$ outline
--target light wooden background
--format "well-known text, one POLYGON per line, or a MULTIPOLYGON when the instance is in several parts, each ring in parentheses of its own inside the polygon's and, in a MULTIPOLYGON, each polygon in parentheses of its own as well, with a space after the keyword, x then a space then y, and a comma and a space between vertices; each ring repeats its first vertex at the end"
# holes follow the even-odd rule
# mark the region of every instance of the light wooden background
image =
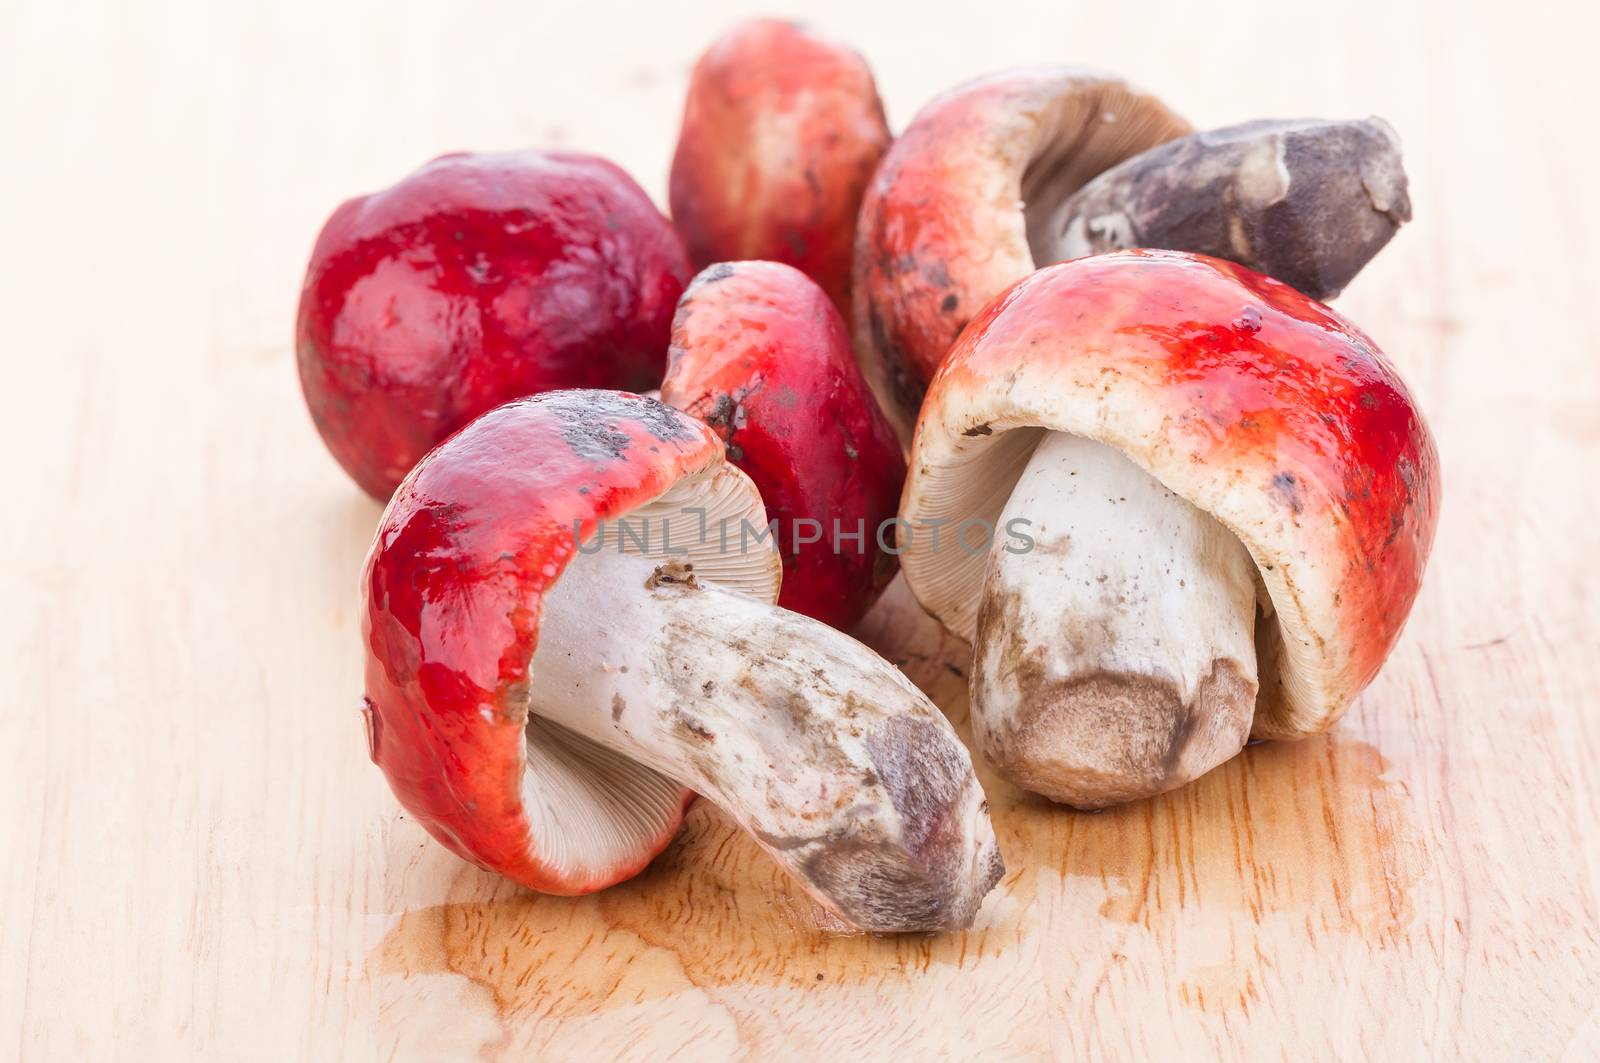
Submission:
MULTIPOLYGON (((1332 734, 1297 746, 1260 746, 1183 793, 1092 817, 1054 809, 996 784, 992 806, 1010 871, 973 931, 936 940, 832 936, 753 846, 700 806, 680 842, 640 879, 588 900, 533 897, 459 864, 402 816, 364 750, 359 704, 356 572, 378 513, 326 456, 302 408, 291 355, 292 315, 305 257, 323 216, 344 196, 385 184, 444 149, 579 146, 616 157, 661 199, 686 72, 698 48, 735 16, 734 4, 332 3, 158 5, 11 0, 0 39, 1 230, 5 609, 0 614, 0 1058, 566 1058, 1175 1056, 1593 1058, 1600 1053, 1600 356, 1600 216, 1595 4, 1340 3, 1301 13, 1278 0, 1231 1, 1208 10, 1133 4, 809 4, 811 17, 871 55, 897 128, 936 89, 1005 64, 1065 60, 1098 64, 1146 83, 1202 127, 1262 116, 1387 116, 1403 135, 1417 218, 1340 302, 1402 365, 1437 430, 1445 475, 1443 522, 1425 591, 1388 669, 1332 734)), ((899 588, 865 631, 964 721, 963 651, 943 644, 899 588)))

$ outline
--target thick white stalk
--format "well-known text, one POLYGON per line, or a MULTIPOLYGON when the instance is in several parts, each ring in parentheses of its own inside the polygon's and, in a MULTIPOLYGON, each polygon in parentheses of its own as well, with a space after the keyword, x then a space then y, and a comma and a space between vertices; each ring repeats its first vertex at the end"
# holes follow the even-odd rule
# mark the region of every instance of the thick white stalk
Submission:
POLYGON ((1093 808, 1144 797, 1182 785, 1237 753, 1248 739, 1257 689, 1254 629, 1256 611, 1254 563, 1235 536, 1112 448, 1074 436, 1051 432, 1040 442, 1001 515, 1001 527, 1021 518, 1035 545, 1028 551, 1016 538, 998 537, 991 551, 978 622, 972 685, 974 736, 981 753, 1017 785, 1070 805, 1093 808))
POLYGON ((545 601, 530 683, 532 712, 645 765, 712 800, 745 828, 822 903, 854 926, 882 932, 966 927, 1003 870, 985 804, 966 751, 943 716, 897 669, 860 643, 812 619, 696 581, 691 568, 607 551, 575 558, 545 601))

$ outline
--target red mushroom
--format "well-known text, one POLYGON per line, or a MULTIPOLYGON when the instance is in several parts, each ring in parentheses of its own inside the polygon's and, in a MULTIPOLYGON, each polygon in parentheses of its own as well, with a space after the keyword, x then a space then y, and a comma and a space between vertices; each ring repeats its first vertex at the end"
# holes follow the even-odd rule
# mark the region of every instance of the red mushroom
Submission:
POLYGON ((762 18, 742 24, 714 43, 699 60, 692 74, 670 181, 671 210, 696 269, 725 260, 756 259, 779 261, 801 269, 821 285, 844 314, 848 314, 853 231, 862 194, 890 138, 872 74, 865 60, 850 48, 786 21, 762 18))
POLYGON ((824 292, 797 270, 770 261, 713 265, 693 279, 675 317, 668 372, 662 386, 662 400, 707 422, 724 442, 731 462, 753 478, 774 524, 784 569, 780 605, 845 630, 864 614, 895 572, 892 527, 906 470, 900 446, 856 366, 844 322, 824 292))
POLYGON ((1057 239, 1056 208, 1098 174, 1158 144, 1192 132, 1191 126, 1153 97, 1107 75, 1068 68, 1011 71, 973 81, 941 96, 926 105, 888 150, 862 201, 854 262, 853 297, 857 354, 868 380, 901 438, 908 440, 926 384, 961 328, 990 298, 1038 266, 1058 261, 1049 247, 1057 239))
POLYGON ((672 839, 693 790, 719 804, 821 903, 854 926, 875 931, 930 930, 966 926, 1002 871, 991 825, 967 752, 940 713, 894 666, 832 628, 769 604, 778 591, 779 565, 770 543, 745 534, 765 521, 759 496, 707 426, 652 399, 609 391, 559 391, 515 401, 480 418, 428 455, 395 491, 364 570, 367 708, 372 753, 400 800, 434 836, 460 856, 538 890, 569 895, 597 890, 635 874, 672 839))
POLYGON ((912 592, 946 627, 975 643, 971 715, 977 747, 1007 778, 1058 801, 1092 808, 1161 792, 1195 777, 1236 753, 1250 736, 1287 739, 1326 729, 1375 675, 1394 644, 1417 592, 1435 531, 1440 485, 1434 441, 1403 382, 1369 338, 1325 307, 1277 281, 1223 261, 1175 252, 1131 251, 1086 258, 1038 271, 995 299, 964 332, 932 382, 919 422, 901 516, 909 524, 902 564, 912 592), (965 534, 995 530, 989 549, 962 549, 965 534), (941 549, 931 533, 948 526, 941 549))
POLYGON ((300 302, 297 341, 299 373, 312 418, 333 455, 363 489, 383 499, 426 451, 473 418, 512 398, 551 389, 577 387, 649 388, 660 380, 673 308, 690 271, 675 231, 628 176, 605 160, 577 154, 518 152, 505 154, 442 156, 386 190, 346 202, 327 220, 311 257, 300 302))

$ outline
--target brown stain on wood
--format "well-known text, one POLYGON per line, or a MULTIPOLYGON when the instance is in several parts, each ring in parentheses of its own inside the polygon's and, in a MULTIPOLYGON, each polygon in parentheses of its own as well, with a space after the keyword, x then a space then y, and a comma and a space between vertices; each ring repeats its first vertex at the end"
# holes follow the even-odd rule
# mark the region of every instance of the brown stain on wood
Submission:
MULTIPOLYGON (((1026 943, 1057 932, 1113 940, 1128 932, 1163 933, 1187 913, 1254 921, 1303 920, 1319 935, 1403 936, 1413 921, 1410 892, 1426 869, 1423 848, 1408 817, 1409 797, 1374 746, 1336 734, 1298 743, 1260 743, 1184 790, 1096 813, 1077 812, 1019 790, 978 766, 1008 871, 969 931, 935 936, 877 936, 851 932, 811 901, 755 844, 708 802, 697 802, 676 842, 640 876, 587 898, 561 898, 530 893, 466 868, 458 883, 489 898, 429 906, 402 915, 368 960, 369 977, 456 975, 481 991, 461 998, 481 1002, 502 1029, 739 986, 812 992, 866 986, 938 968, 966 971, 1005 962, 1026 943), (1046 924, 1064 896, 1076 902, 1071 925, 1046 924)), ((901 667, 943 707, 970 746, 964 675, 969 671, 970 651, 926 620, 899 582, 856 633, 901 667)), ((1197 965, 1177 987, 1178 1000, 1200 1009, 1248 1009, 1257 989, 1250 964, 1197 965)))

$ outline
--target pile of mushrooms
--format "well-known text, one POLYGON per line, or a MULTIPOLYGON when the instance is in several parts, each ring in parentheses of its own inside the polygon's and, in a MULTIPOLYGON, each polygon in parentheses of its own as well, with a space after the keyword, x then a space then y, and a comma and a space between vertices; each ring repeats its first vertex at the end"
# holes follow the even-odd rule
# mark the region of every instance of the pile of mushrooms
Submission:
POLYGON ((1146 798, 1196 779, 1258 738, 1293 738, 1325 730, 1374 677, 1398 638, 1422 579, 1439 507, 1438 459, 1430 433, 1397 371, 1366 335, 1326 306, 1411 216, 1397 138, 1384 121, 1258 121, 1200 133, 1154 97, 1107 75, 1068 67, 1006 72, 965 84, 932 101, 892 140, 867 62, 846 46, 779 20, 755 20, 717 40, 693 70, 671 174, 671 223, 624 173, 602 160, 571 154, 450 155, 333 213, 314 249, 299 307, 298 364, 309 409, 333 456, 364 489, 388 501, 362 574, 368 749, 400 801, 436 839, 468 861, 547 894, 585 894, 634 876, 671 843, 696 794, 716 805, 826 910, 863 931, 932 932, 969 926, 1004 869, 971 755, 936 706, 898 669, 848 634, 899 569, 925 610, 972 646, 971 721, 976 752, 1013 784, 1081 809, 1146 798))

